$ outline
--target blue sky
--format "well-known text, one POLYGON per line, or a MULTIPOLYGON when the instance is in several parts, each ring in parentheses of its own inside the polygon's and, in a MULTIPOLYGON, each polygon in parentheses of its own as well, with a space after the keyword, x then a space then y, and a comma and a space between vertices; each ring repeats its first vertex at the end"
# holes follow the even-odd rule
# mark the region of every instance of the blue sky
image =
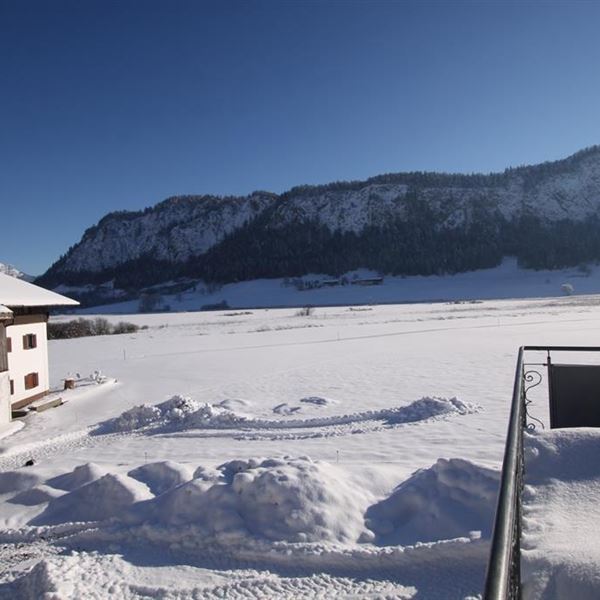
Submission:
POLYGON ((279 192, 298 184, 363 178, 385 172, 416 170, 484 172, 560 158, 600 141, 600 47, 597 36, 600 2, 489 1, 321 1, 234 2, 222 1, 0 0, 0 207, 3 226, 0 259, 38 275, 80 238, 83 231, 109 211, 144 208, 175 194, 244 194, 259 189, 279 192))

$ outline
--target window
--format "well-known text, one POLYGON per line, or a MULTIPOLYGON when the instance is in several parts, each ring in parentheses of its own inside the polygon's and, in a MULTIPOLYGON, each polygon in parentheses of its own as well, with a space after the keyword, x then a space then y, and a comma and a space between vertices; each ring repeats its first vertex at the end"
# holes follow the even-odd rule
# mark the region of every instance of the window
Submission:
POLYGON ((14 380, 10 379, 10 394, 13 395, 14 395, 14 380))
POLYGON ((27 334, 23 336, 23 348, 27 350, 28 349, 32 349, 37 347, 37 336, 34 334, 27 334))
POLYGON ((7 352, 12 352, 12 338, 8 337, 7 338, 7 352))
POLYGON ((28 390, 37 387, 39 383, 39 378, 38 373, 30 373, 24 377, 25 389, 28 390))

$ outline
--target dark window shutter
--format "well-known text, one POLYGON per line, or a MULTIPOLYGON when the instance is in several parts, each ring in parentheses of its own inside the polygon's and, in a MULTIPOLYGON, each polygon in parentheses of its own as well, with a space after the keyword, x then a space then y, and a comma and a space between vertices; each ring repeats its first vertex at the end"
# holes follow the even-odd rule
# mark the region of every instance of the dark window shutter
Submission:
POLYGON ((25 375, 24 379, 25 385, 25 389, 27 389, 28 390, 38 386, 39 382, 39 377, 38 373, 31 373, 26 375, 25 375))

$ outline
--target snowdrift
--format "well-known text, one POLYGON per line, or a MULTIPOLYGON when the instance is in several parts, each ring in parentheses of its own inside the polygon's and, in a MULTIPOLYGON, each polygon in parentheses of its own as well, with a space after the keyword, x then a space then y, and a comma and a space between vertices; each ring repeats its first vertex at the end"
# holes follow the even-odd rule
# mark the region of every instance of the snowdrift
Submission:
POLYGON ((397 487, 389 497, 370 507, 366 513, 367 525, 376 535, 376 542, 385 545, 402 545, 468 536, 474 531, 479 531, 483 537, 490 537, 499 482, 499 472, 459 459, 439 459, 431 468, 419 470, 397 487))
POLYGON ((189 481, 192 477, 191 469, 183 465, 170 461, 163 461, 143 465, 128 472, 128 476, 133 478, 147 485, 151 492, 155 495, 159 495, 174 488, 183 483, 189 481))
POLYGON ((52 499, 42 514, 32 520, 31 525, 47 525, 71 522, 98 521, 120 516, 124 509, 136 502, 147 499, 152 496, 147 486, 131 478, 116 474, 109 473, 96 480, 62 496, 52 499))
POLYGON ((36 506, 50 501, 63 495, 65 493, 47 485, 39 485, 23 491, 12 497, 7 501, 13 504, 20 504, 26 506, 36 506))
POLYGON ((523 596, 525 600, 532 598, 550 600, 573 598, 580 600, 594 600, 600 597, 600 550, 595 532, 600 515, 600 430, 588 428, 574 428, 539 431, 525 436, 525 484, 523 498, 523 530, 521 543, 523 596))
POLYGON ((164 527, 194 525, 198 534, 226 540, 241 540, 249 535, 272 541, 303 542, 329 541, 334 542, 354 542, 365 532, 363 514, 370 497, 351 483, 343 471, 328 463, 314 462, 309 457, 293 458, 286 457, 279 459, 234 460, 223 464, 215 469, 198 468, 194 475, 195 479, 164 494, 155 500, 138 505, 131 510, 129 523, 151 523, 164 527))
POLYGON ((10 471, 8 472, 0 473, 0 494, 4 494, 28 489, 40 482, 42 478, 32 473, 27 473, 20 471, 10 471))
POLYGON ((93 463, 86 463, 78 466, 71 472, 58 476, 47 481, 48 485, 61 490, 71 491, 95 480, 106 474, 106 470, 93 463))

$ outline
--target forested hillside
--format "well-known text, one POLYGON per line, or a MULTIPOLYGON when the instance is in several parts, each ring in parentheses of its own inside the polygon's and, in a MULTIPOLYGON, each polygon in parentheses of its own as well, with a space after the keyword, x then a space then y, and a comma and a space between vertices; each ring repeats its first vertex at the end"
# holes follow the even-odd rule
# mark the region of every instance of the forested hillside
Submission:
POLYGON ((38 281, 45 286, 98 284, 109 281, 117 288, 131 290, 184 277, 220 283, 260 278, 296 276, 311 272, 338 275, 361 266, 388 274, 422 275, 452 273, 495 266, 507 255, 516 255, 521 265, 530 268, 559 268, 600 259, 600 147, 592 147, 561 161, 511 169, 495 175, 461 175, 430 173, 406 173, 383 175, 363 181, 297 187, 281 195, 258 191, 246 197, 185 196, 172 198, 144 211, 111 213, 83 234, 82 240, 57 261, 38 281))

